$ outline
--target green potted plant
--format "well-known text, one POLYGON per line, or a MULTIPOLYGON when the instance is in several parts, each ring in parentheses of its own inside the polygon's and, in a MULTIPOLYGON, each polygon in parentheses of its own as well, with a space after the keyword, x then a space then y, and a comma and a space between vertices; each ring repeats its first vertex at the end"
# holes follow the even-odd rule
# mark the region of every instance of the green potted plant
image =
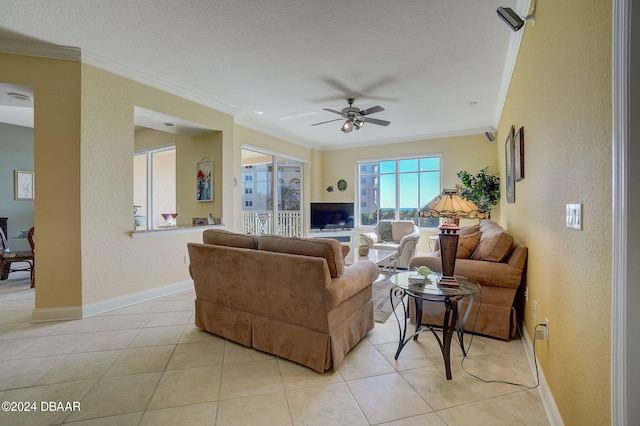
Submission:
POLYGON ((490 217, 490 211, 497 203, 500 197, 499 178, 498 174, 494 175, 488 173, 488 167, 484 167, 478 174, 473 175, 466 171, 460 171, 456 174, 461 180, 463 184, 457 184, 456 187, 460 195, 476 204, 481 212, 487 213, 487 217, 490 217))

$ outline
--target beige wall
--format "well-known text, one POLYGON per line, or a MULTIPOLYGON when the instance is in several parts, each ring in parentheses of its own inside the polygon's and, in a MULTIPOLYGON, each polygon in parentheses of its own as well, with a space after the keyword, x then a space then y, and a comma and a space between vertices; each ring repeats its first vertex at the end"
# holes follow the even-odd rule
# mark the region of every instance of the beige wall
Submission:
POLYGON ((535 26, 527 25, 498 132, 497 156, 504 171, 504 142, 509 126, 525 127, 525 179, 516 183, 516 203, 508 204, 502 199, 500 221, 529 246, 528 278, 529 301, 526 305, 525 324, 530 337, 535 325, 547 317, 550 322, 550 338, 548 342, 538 342, 536 349, 540 364, 565 425, 601 425, 610 423, 610 397, 611 219, 611 2, 568 0, 561 2, 539 2, 535 26), (565 228, 565 203, 583 203, 583 231, 565 228), (538 304, 538 316, 535 321, 531 310, 534 299, 538 304))
MULTIPOLYGON (((133 180, 132 156, 134 145, 133 110, 137 106, 184 119, 222 132, 222 163, 231 163, 233 132, 233 120, 231 116, 115 75, 88 65, 82 64, 82 147, 81 170, 82 214, 82 270, 83 304, 94 303, 190 279, 184 259, 187 242, 201 240, 201 232, 181 233, 161 233, 150 237, 130 238, 133 180)), ((220 190, 231 170, 223 169, 220 190)), ((222 210, 226 220, 226 209, 223 202, 222 210)))
POLYGON ((82 298, 81 266, 82 262, 80 218, 81 206, 80 177, 81 130, 80 121, 81 95, 81 66, 78 62, 51 60, 0 53, 0 82, 29 85, 34 88, 34 169, 36 173, 34 212, 34 222, 36 226, 38 258, 36 265, 37 279, 36 306, 50 307, 55 306, 80 306, 82 298))

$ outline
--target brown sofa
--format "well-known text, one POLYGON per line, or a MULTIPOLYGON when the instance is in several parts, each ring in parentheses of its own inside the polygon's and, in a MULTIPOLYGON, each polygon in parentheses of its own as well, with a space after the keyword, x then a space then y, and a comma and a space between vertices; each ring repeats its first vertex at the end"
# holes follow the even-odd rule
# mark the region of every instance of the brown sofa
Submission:
MULTIPOLYGON (((466 324, 465 330, 506 340, 515 336, 517 323, 521 318, 524 271, 528 253, 528 249, 496 223, 490 220, 482 220, 479 225, 461 228, 455 270, 455 274, 467 277, 481 284, 481 293, 476 295, 472 311, 466 324)), ((423 322, 430 324, 442 324, 443 307, 441 303, 426 302, 423 306, 423 322)), ((437 272, 441 272, 441 261, 438 251, 431 256, 416 257, 411 260, 410 269, 421 266, 426 266, 437 272)), ((465 298, 462 309, 466 309, 468 302, 465 298)), ((415 318, 412 308, 411 317, 415 318)))
POLYGON ((372 261, 360 261, 348 267, 344 266, 341 246, 337 240, 320 238, 314 239, 289 238, 277 236, 254 236, 234 233, 222 230, 206 230, 203 234, 204 244, 189 243, 190 273, 194 281, 196 296, 195 306, 196 326, 215 334, 247 346, 297 362, 319 372, 338 367, 347 353, 374 327, 372 297, 372 284, 378 276, 378 269, 372 261))

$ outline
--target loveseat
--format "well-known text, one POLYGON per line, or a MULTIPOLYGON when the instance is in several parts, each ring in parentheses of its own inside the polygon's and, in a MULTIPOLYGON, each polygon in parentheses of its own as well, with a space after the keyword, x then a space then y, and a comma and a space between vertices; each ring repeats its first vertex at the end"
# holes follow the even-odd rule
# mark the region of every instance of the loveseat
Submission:
POLYGON ((360 246, 365 246, 370 249, 387 250, 397 251, 397 267, 403 269, 408 267, 410 259, 415 255, 416 250, 420 236, 420 231, 413 221, 409 220, 380 220, 373 231, 362 233, 359 236, 359 242, 360 246))
POLYGON ((378 278, 378 269, 372 261, 360 261, 348 267, 344 266, 341 246, 337 240, 321 238, 310 239, 281 237, 269 235, 255 236, 210 229, 203 232, 203 244, 189 242, 190 272, 195 284, 195 322, 197 327, 241 344, 297 362, 319 372, 338 367, 346 355, 374 326, 372 296, 372 283, 378 278))
MULTIPOLYGON (((477 294, 465 330, 506 340, 515 336, 517 323, 522 317, 523 277, 528 253, 528 249, 508 232, 491 220, 482 220, 478 225, 461 228, 454 274, 467 277, 481 284, 481 293, 477 294)), ((423 323, 432 324, 442 324, 443 307, 441 303, 425 302, 423 306, 423 323)), ((440 254, 436 252, 430 256, 415 256, 410 263, 410 268, 426 266, 436 272, 442 272, 440 254)), ((465 310, 469 300, 465 299, 461 308, 465 310)), ((415 317, 412 308, 411 315, 415 317)))

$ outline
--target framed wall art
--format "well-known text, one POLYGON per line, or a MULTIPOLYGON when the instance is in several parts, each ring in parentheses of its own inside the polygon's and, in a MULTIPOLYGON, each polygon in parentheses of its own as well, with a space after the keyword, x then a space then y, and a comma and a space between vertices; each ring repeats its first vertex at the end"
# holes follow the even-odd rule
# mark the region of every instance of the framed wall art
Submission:
POLYGON ((514 160, 515 156, 514 143, 514 133, 515 129, 512 125, 509 132, 505 144, 505 154, 506 196, 508 203, 515 203, 515 187, 514 160))
POLYGON ((514 180, 517 181, 524 179, 524 127, 521 127, 515 135, 514 138, 514 180))
POLYGON ((14 196, 15 200, 34 200, 34 171, 28 171, 14 170, 14 177, 15 187, 14 196))
POLYGON ((208 158, 204 158, 196 163, 196 201, 202 202, 213 201, 213 161, 208 158))

